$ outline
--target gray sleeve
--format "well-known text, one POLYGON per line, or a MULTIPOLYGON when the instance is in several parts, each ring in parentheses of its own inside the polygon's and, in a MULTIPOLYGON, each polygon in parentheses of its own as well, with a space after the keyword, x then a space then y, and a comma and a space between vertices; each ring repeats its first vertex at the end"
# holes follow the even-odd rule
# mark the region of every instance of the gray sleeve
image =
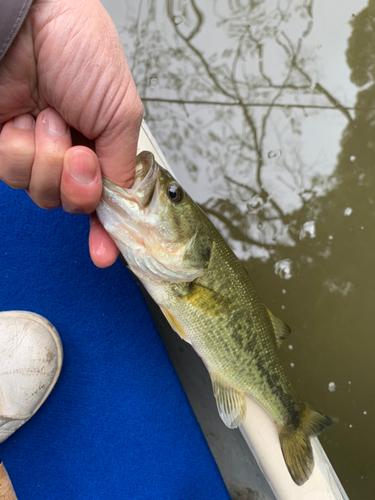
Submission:
POLYGON ((33 0, 0 0, 0 61, 8 49, 16 35, 22 24, 33 0))

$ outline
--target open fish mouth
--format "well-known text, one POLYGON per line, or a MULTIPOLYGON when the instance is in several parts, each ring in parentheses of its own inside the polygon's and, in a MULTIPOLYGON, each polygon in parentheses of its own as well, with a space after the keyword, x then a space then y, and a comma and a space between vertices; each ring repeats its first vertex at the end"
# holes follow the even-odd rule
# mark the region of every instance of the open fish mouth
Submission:
POLYGON ((129 190, 138 202, 142 208, 146 208, 150 203, 155 191, 158 176, 159 168, 152 154, 148 152, 144 151, 137 156, 136 161, 135 177, 134 180, 133 185, 129 190))
POLYGON ((148 152, 141 152, 136 159, 136 168, 134 181, 131 188, 123 188, 117 185, 108 179, 103 178, 102 195, 96 210, 97 216, 104 227, 114 240, 122 252, 124 245, 132 242, 135 247, 144 247, 144 241, 145 231, 150 231, 150 223, 153 216, 153 212, 158 204, 160 189, 158 176, 160 169, 152 154, 148 152))
POLYGON ((134 182, 131 188, 121 188, 108 179, 103 178, 103 184, 102 201, 113 207, 113 209, 123 211, 134 214, 135 210, 136 211, 148 208, 154 196, 157 185, 159 168, 152 154, 148 152, 142 152, 137 156, 134 182))
POLYGON ((142 182, 147 180, 147 178, 152 177, 152 172, 155 168, 155 161, 153 155, 147 152, 141 152, 137 157, 136 161, 135 176, 133 184, 131 188, 134 191, 142 182))
POLYGON ((131 188, 122 188, 106 178, 102 178, 102 195, 96 210, 97 215, 103 226, 110 235, 128 262, 132 260, 132 253, 145 252, 145 239, 149 219, 152 212, 153 206, 158 198, 158 176, 159 168, 151 153, 143 152, 136 157, 136 168, 134 181, 131 188))

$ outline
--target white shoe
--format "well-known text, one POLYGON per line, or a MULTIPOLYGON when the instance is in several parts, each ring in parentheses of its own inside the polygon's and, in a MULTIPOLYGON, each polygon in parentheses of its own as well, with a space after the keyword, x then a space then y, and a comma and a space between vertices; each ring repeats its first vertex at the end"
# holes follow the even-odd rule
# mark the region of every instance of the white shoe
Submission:
POLYGON ((63 354, 61 340, 57 331, 49 321, 37 314, 24 311, 10 311, 8 312, 0 312, 0 443, 7 439, 10 435, 34 415, 49 395, 57 380, 61 370, 63 354))

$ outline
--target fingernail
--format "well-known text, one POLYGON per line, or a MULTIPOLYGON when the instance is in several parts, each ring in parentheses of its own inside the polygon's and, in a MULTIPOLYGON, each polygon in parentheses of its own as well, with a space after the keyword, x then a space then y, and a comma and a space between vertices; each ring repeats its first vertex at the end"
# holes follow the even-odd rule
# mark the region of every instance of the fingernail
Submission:
POLYGON ((44 117, 42 118, 42 122, 46 127, 50 134, 61 136, 66 134, 68 130, 67 124, 62 118, 59 113, 57 113, 54 109, 50 108, 45 113, 44 117))
POLYGON ((35 125, 35 120, 32 115, 28 114, 22 114, 24 115, 15 116, 17 117, 13 118, 13 123, 16 128, 24 129, 28 129, 30 130, 34 129, 35 125))
POLYGON ((97 166, 95 161, 91 154, 85 151, 75 151, 71 157, 69 166, 71 175, 77 182, 84 184, 88 184, 94 181, 96 176, 97 166))

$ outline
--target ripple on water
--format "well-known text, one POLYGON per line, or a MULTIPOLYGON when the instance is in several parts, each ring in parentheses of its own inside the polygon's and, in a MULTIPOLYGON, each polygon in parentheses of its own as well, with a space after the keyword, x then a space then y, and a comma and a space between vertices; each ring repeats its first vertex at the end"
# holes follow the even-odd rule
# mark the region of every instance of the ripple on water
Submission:
POLYGON ((282 154, 281 150, 277 149, 273 150, 270 150, 267 155, 269 159, 273 159, 278 158, 282 156, 282 154))
POLYGON ((310 240, 315 238, 316 236, 316 225, 314 220, 309 220, 311 221, 306 221, 301 227, 300 231, 299 232, 299 237, 301 241, 304 240, 310 240))
POLYGON ((274 271, 276 275, 285 280, 289 280, 290 279, 295 275, 294 264, 292 260, 290 259, 284 259, 275 263, 274 267, 274 271))
POLYGON ((159 78, 155 75, 154 75, 149 78, 149 85, 153 87, 157 86, 159 82, 159 78))
POLYGON ((249 210, 256 211, 262 208, 264 204, 263 200, 259 195, 255 195, 248 201, 247 206, 249 210))
POLYGON ((182 24, 183 23, 185 19, 183 15, 177 15, 173 17, 173 21, 175 24, 176 25, 182 24))

